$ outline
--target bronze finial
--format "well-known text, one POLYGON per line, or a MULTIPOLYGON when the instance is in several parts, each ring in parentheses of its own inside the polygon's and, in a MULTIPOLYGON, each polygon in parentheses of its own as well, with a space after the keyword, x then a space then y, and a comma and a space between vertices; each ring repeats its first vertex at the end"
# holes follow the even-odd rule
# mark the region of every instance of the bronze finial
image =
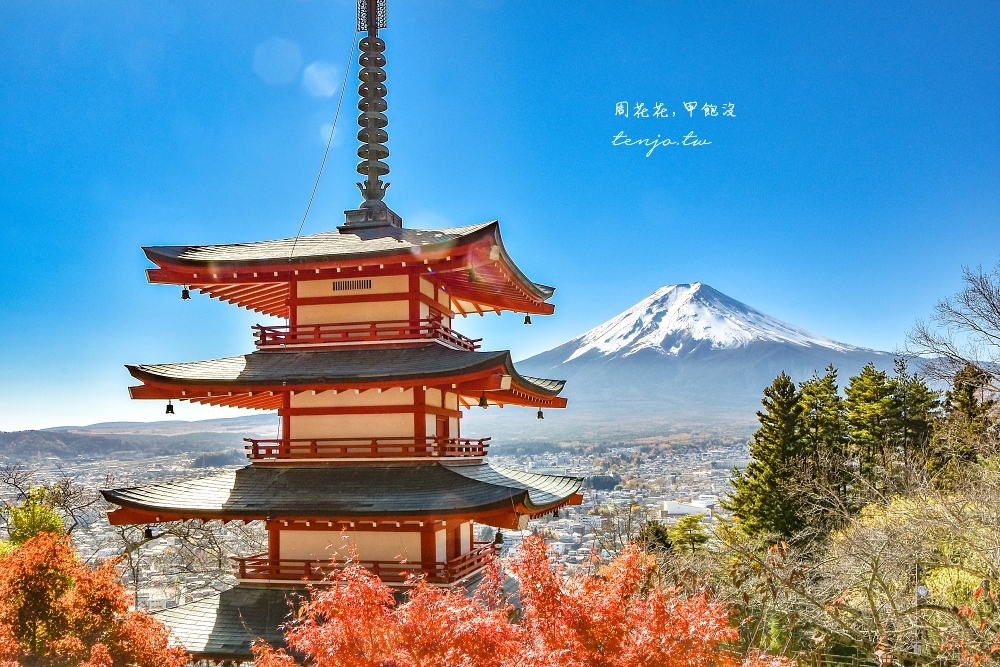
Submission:
POLYGON ((391 171, 383 160, 390 154, 387 146, 388 134, 385 129, 388 123, 385 113, 387 109, 385 79, 385 42, 378 35, 378 29, 386 27, 386 0, 358 0, 357 30, 367 32, 367 36, 361 39, 359 100, 358 107, 361 113, 358 118, 360 129, 357 136, 362 143, 356 154, 363 160, 357 164, 357 172, 366 177, 365 181, 356 183, 364 198, 359 210, 346 211, 348 228, 381 226, 388 225, 401 227, 401 219, 387 207, 383 200, 389 184, 380 179, 391 171))

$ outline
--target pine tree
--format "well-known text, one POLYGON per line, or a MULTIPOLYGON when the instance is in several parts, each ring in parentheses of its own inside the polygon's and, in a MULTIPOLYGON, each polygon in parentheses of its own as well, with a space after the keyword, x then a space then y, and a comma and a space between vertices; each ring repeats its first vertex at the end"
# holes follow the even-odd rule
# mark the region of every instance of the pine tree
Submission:
POLYGON ((690 549, 692 554, 710 540, 710 536, 703 523, 704 513, 687 515, 677 518, 676 523, 668 528, 668 536, 675 549, 690 549))
POLYGON ((937 477, 939 485, 948 486, 951 478, 966 464, 973 462, 977 459, 982 441, 992 426, 990 416, 998 401, 987 394, 987 389, 990 379, 984 371, 970 364, 954 375, 952 389, 946 392, 943 404, 944 415, 935 432, 927 464, 928 470, 937 477))
POLYGON ((959 419, 964 422, 972 437, 979 437, 989 428, 989 414, 998 401, 986 395, 990 379, 986 372, 970 364, 965 367, 955 375, 952 390, 946 392, 945 409, 949 416, 959 419))
POLYGON ((750 444, 751 461, 745 472, 734 470, 731 480, 733 492, 722 505, 734 515, 742 529, 750 535, 778 534, 789 538, 804 527, 798 505, 792 469, 801 449, 801 422, 802 410, 801 395, 788 375, 782 372, 764 392, 763 403, 765 410, 756 413, 761 426, 755 433, 750 444))
POLYGON ((886 485, 891 478, 894 463, 892 440, 893 425, 898 419, 893 384, 886 372, 877 370, 873 363, 868 363, 859 375, 851 378, 845 392, 846 396, 845 407, 852 455, 857 458, 859 474, 874 489, 884 493, 886 485))
POLYGON ((800 481, 801 493, 812 496, 813 510, 807 522, 815 529, 824 533, 836 526, 835 514, 842 508, 849 505, 850 478, 844 403, 837 384, 838 370, 830 364, 823 376, 816 375, 800 385, 802 412, 800 420, 801 448, 800 481))
POLYGON ((845 457, 847 436, 843 400, 839 394, 837 382, 838 370, 830 364, 823 376, 817 375, 800 385, 802 412, 800 429, 803 455, 806 460, 824 479, 837 476, 834 469, 842 465, 845 457))
POLYGON ((637 534, 636 538, 636 542, 644 548, 647 553, 655 553, 668 552, 672 550, 673 544, 670 534, 670 526, 658 520, 651 520, 642 525, 637 534))
POLYGON ((895 375, 892 379, 894 408, 893 435, 899 466, 905 471, 912 471, 923 465, 929 454, 928 450, 938 415, 938 394, 929 388, 917 374, 908 374, 906 360, 900 359, 896 361, 895 375))

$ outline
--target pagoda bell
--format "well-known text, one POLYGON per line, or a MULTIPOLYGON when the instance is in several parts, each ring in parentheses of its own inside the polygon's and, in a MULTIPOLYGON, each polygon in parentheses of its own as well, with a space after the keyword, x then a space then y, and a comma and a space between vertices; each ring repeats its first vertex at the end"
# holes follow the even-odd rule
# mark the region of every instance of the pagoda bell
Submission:
POLYGON ((170 400, 168 400, 168 404, 166 408, 165 414, 170 415, 176 414, 175 413, 174 408, 170 400))
POLYGON ((189 288, 186 286, 182 289, 181 294, 181 299, 184 300, 190 300, 191 297, 190 294, 189 288))
POLYGON ((478 403, 479 407, 486 409, 488 406, 488 402, 484 392, 482 393, 478 403))
POLYGON ((537 413, 537 419, 541 420, 545 418, 544 417, 542 409, 539 409, 537 413))
POLYGON ((530 325, 531 323, 531 319, 529 314, 526 314, 524 320, 524 324, 526 325, 530 325))

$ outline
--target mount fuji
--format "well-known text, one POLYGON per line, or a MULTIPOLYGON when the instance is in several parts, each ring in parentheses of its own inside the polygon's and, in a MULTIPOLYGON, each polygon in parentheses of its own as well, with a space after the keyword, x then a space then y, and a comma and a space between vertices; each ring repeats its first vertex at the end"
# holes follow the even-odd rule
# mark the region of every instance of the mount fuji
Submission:
POLYGON ((524 374, 569 380, 564 394, 569 400, 568 409, 546 412, 546 429, 554 437, 579 437, 589 434, 654 435, 669 431, 706 428, 747 431, 755 425, 763 389, 783 370, 799 383, 832 364, 838 368, 842 385, 869 361, 884 369, 892 369, 893 355, 838 342, 775 319, 704 284, 694 283, 664 286, 623 313, 557 347, 517 363, 518 370, 524 374))

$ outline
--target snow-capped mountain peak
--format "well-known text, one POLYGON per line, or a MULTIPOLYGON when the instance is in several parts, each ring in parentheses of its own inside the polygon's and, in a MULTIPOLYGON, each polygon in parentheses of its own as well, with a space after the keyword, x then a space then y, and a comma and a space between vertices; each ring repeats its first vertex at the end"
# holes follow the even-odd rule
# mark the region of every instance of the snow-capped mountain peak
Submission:
POLYGON ((628 356, 644 349, 650 349, 666 355, 675 356, 705 349, 728 349, 742 347, 756 341, 786 343, 807 347, 822 347, 841 352, 855 351, 860 349, 809 332, 766 315, 699 282, 664 286, 626 311, 563 345, 571 351, 564 361, 570 361, 593 350, 605 356, 628 356))

